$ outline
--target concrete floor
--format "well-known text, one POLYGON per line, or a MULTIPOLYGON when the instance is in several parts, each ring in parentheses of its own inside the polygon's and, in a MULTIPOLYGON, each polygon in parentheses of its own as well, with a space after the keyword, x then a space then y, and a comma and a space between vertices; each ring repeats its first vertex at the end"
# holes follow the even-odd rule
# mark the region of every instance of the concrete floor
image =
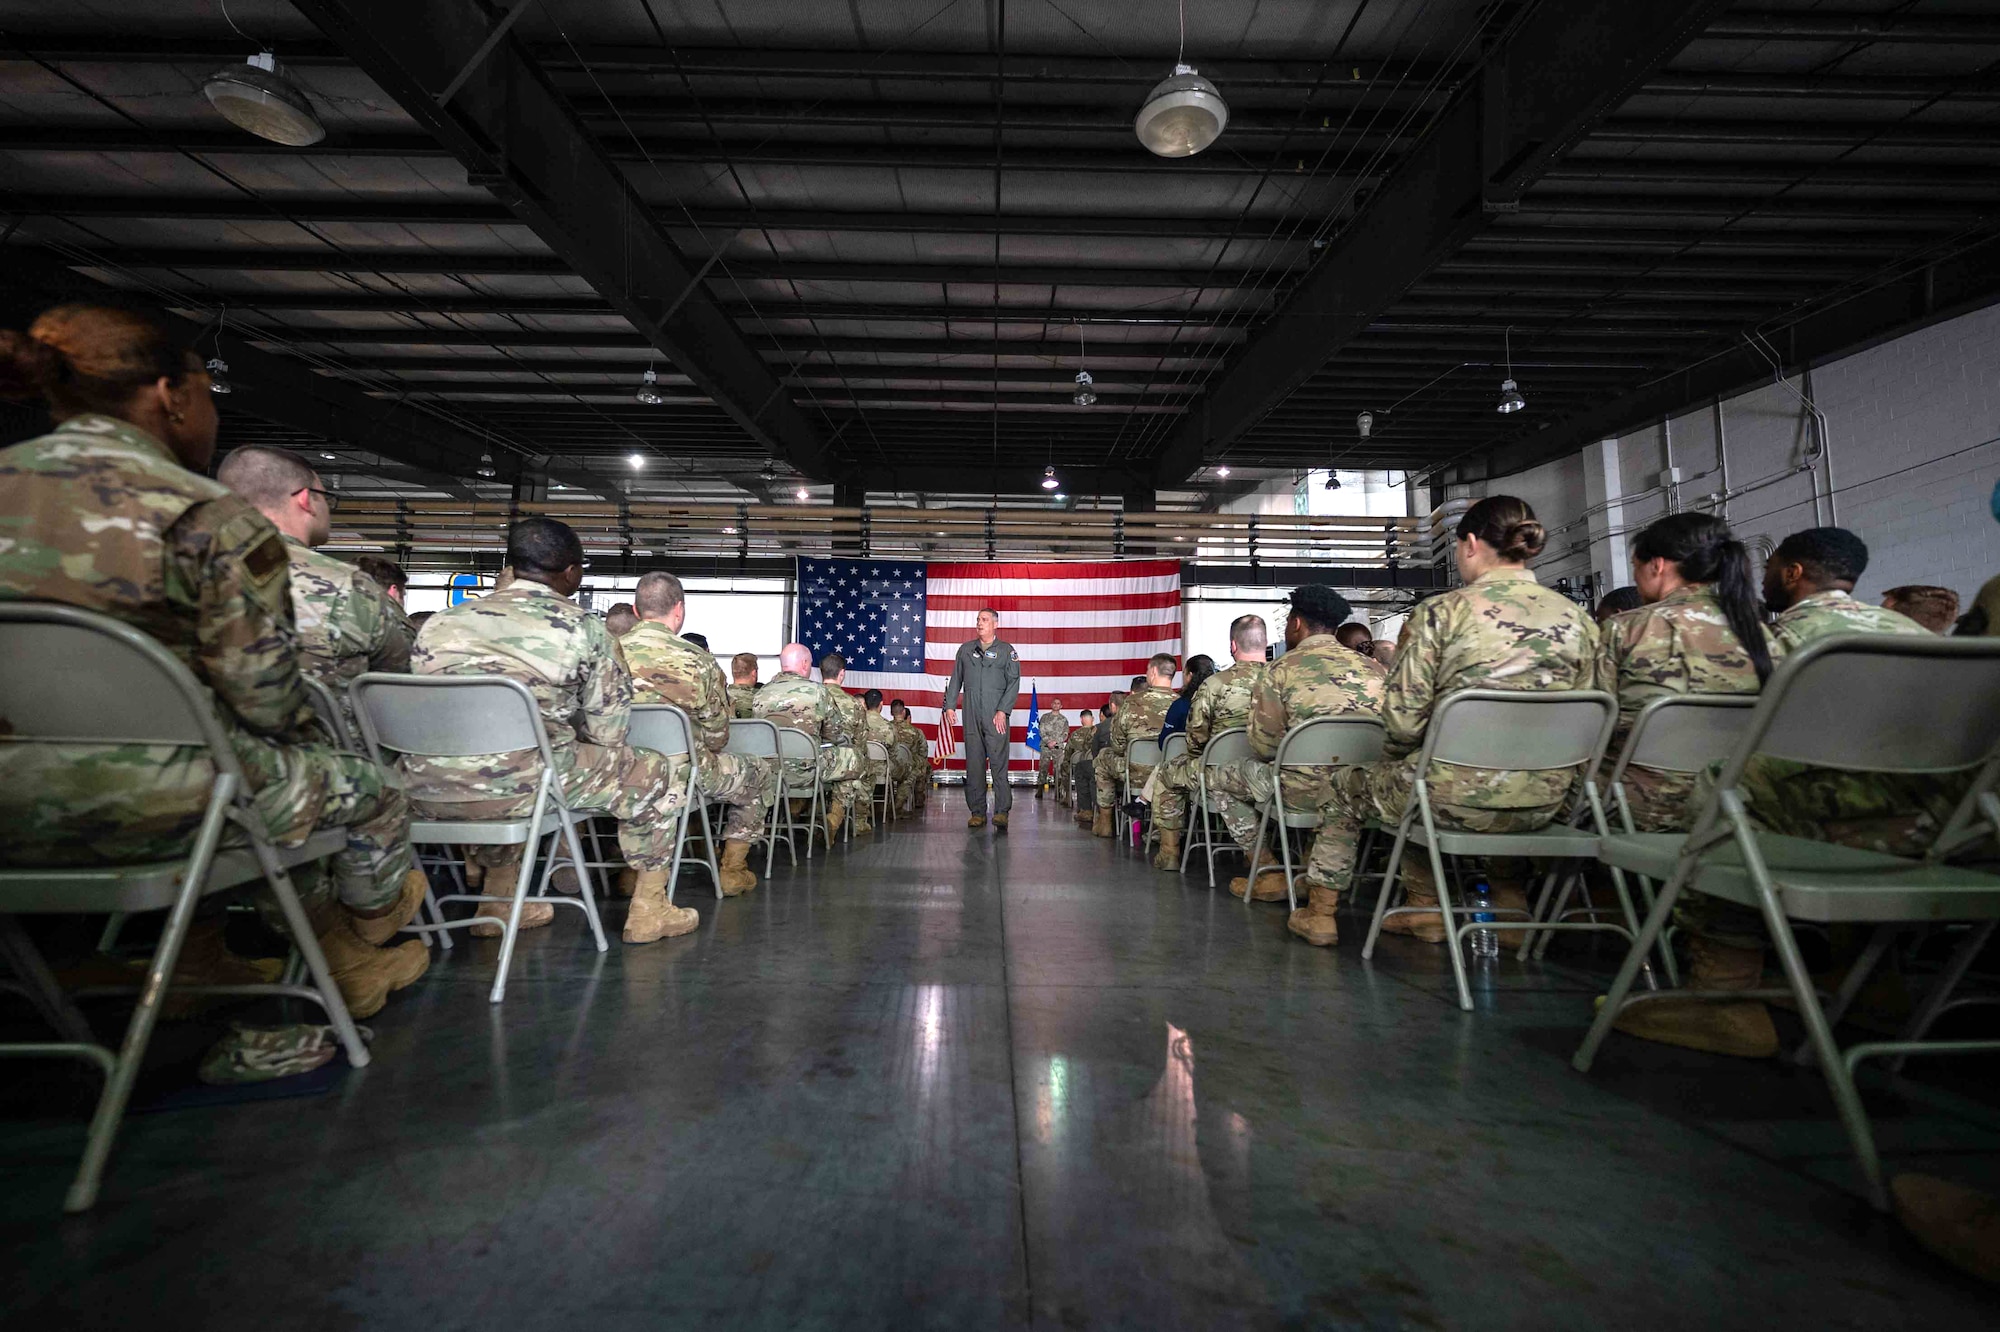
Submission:
MULTIPOLYGON (((1474 1015, 1457 1012, 1438 950, 1394 939, 1366 966, 1356 918, 1337 951, 1312 950, 1284 934, 1281 907, 1244 905, 1081 833, 1058 806, 1017 798, 1012 833, 968 833, 954 792, 928 814, 722 905, 691 887, 704 927, 687 939, 596 955, 573 914, 526 939, 505 1007, 485 1002, 495 944, 463 946, 375 1020, 377 1061, 330 1096, 132 1118, 94 1214, 58 1219, 81 1126, 43 1119, 0 1123, 0 1314, 10 1327, 271 1329, 944 1328, 1958 1328, 1995 1325, 1993 1295, 1934 1262, 1856 1199, 1844 1141, 1814 1075, 1615 1042, 1589 1078, 1567 1066, 1611 953, 1561 966, 1499 965, 1474 1015)), ((1890 1160, 1992 1185, 2000 1162, 2000 1113, 1941 1091, 1909 1088, 1871 1098, 1890 1160)))

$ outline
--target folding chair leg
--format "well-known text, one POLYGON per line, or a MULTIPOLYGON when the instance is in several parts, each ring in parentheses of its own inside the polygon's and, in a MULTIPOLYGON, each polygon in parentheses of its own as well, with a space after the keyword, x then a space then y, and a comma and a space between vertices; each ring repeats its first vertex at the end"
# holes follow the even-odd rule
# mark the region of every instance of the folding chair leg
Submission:
POLYGON ((1461 1010, 1469 1012, 1474 1011, 1463 951, 1464 938, 1453 908, 1451 890, 1447 888, 1445 866, 1436 845, 1437 835, 1425 809, 1426 829, 1430 843, 1428 851, 1438 895, 1440 913, 1445 929, 1444 943, 1449 952, 1461 1010))
POLYGON ((1618 972, 1584 1040, 1572 1058, 1572 1066, 1580 1072, 1588 1072, 1599 1049, 1607 1037, 1648 954, 1658 943, 1685 881, 1690 875, 1693 861, 1684 854, 1674 876, 1659 894, 1618 972))
POLYGON ((586 867, 576 826, 565 817, 563 824, 570 853, 575 861, 582 905, 591 929, 597 951, 601 953, 608 951, 608 944, 604 934, 592 884, 592 872, 586 867))
MULTIPOLYGON (((1950 1003, 1950 997, 1991 938, 2000 922, 1988 921, 1971 929, 1966 939, 1954 952, 1923 1002, 1914 1012, 1897 1039, 1901 1041, 1916 1041, 1921 1039, 1950 1003)), ((1890 1071, 1899 1073, 1907 1056, 1896 1054, 1889 1065, 1890 1071)))
MULTIPOLYGON (((1274 795, 1281 814, 1278 824, 1279 841, 1281 852, 1281 862, 1286 884, 1289 911, 1298 910, 1294 871, 1292 862, 1290 830, 1282 818, 1283 807, 1282 795, 1274 795)), ((1252 895, 1246 891, 1246 901, 1252 895)), ((1277 779, 1274 775, 1274 788, 1277 784, 1277 779)))
MULTIPOLYGON (((1544 923, 1559 920, 1575 880, 1565 880, 1562 893, 1550 911, 1550 897, 1555 887, 1556 875, 1553 870, 1545 878, 1540 892, 1531 909, 1531 922, 1544 923)), ((1524 931, 1523 942, 1515 957, 1517 961, 1526 962, 1532 954, 1539 961, 1556 931, 1550 930, 1524 931)))
POLYGON ((113 912, 108 916, 97 945, 97 951, 101 953, 109 953, 115 946, 126 919, 126 912, 113 912))
POLYGON ((303 964, 321 998, 322 1005, 353 1066, 366 1067, 371 1057, 356 1028, 339 989, 331 974, 288 872, 279 863, 269 845, 253 838, 252 848, 260 862, 274 898, 292 935, 296 955, 303 964))
POLYGON ((1414 811, 1406 809, 1405 815, 1398 825, 1397 831, 1383 875, 1381 891, 1378 895, 1369 930, 1362 952, 1363 960, 1371 959, 1382 929, 1382 925, 1390 906, 1394 890, 1398 884, 1402 860, 1407 848, 1408 831, 1414 811))
POLYGON ((504 928, 497 970, 489 995, 489 1003, 498 1004, 504 1001, 507 978, 519 933, 519 924, 533 875, 542 835, 543 820, 549 803, 552 774, 545 770, 532 811, 523 852, 523 862, 519 871, 507 921, 504 928))
MULTIPOLYGON (((1250 857, 1250 864, 1246 872, 1250 877, 1245 889, 1244 900, 1247 909, 1254 898, 1254 885, 1255 875, 1258 869, 1262 850, 1265 845, 1266 830, 1270 820, 1270 808, 1268 803, 1260 812, 1257 834, 1250 857)), ((1280 836, 1282 841, 1283 829, 1280 825, 1280 836)))
POLYGON ((96 1038, 82 1014, 57 981, 15 917, 0 915, 0 959, 4 959, 26 993, 30 1001, 47 1023, 67 1042, 88 1046, 97 1044, 96 1038))

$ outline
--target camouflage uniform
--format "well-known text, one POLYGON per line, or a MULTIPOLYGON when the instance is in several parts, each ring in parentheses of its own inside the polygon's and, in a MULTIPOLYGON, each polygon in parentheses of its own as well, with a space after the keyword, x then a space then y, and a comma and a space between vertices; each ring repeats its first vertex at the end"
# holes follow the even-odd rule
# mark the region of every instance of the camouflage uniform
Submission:
POLYGON ((856 831, 864 831, 872 824, 870 799, 876 766, 866 758, 867 709, 860 695, 851 693, 839 685, 822 685, 844 716, 846 733, 849 738, 844 747, 847 759, 847 775, 833 786, 833 799, 847 808, 850 816, 856 820, 856 831))
POLYGON ((892 722, 878 709, 866 709, 864 701, 863 716, 865 725, 864 740, 881 744, 888 753, 887 760, 870 762, 869 787, 871 797, 876 784, 886 778, 888 783, 889 797, 893 803, 897 798, 897 793, 906 778, 899 746, 899 737, 892 722))
MULTIPOLYGON (((1623 749, 1638 713, 1649 703, 1666 696, 1756 694, 1762 688, 1753 664, 1708 585, 1698 583, 1681 588, 1656 603, 1613 617, 1601 628, 1596 678, 1598 686, 1617 695, 1620 715, 1607 753, 1607 767, 1623 749)), ((1670 772, 1636 766, 1627 769, 1623 782, 1636 829, 1642 832, 1686 831, 1698 810, 1691 806, 1699 774, 1670 772)))
POLYGON ((1246 725, 1250 714, 1252 695, 1269 670, 1266 662, 1237 662, 1200 684, 1191 702, 1186 723, 1187 753, 1163 763, 1154 805, 1154 820, 1160 830, 1179 831, 1186 827, 1188 796, 1196 787, 1201 758, 1211 738, 1219 732, 1246 725))
MULTIPOLYGON (((327 744, 304 691, 283 540, 267 520, 227 488, 182 468, 162 442, 118 418, 86 413, 69 419, 49 434, 0 451, 0 598, 62 603, 107 615, 147 633, 176 655, 208 688, 266 829, 281 843, 295 846, 317 827, 346 827, 348 845, 334 860, 334 881, 341 900, 360 912, 376 912, 398 900, 403 878, 412 867, 406 800, 393 775, 327 744)), ((214 772, 202 751, 176 746, 23 745, 0 745, 0 858, 26 864, 98 864, 169 858, 187 850, 210 794, 214 772)), ((318 897, 321 877, 309 872, 294 876, 302 896, 318 897)))
MULTIPOLYGON (((1176 698, 1176 691, 1149 686, 1131 693, 1121 705, 1113 721, 1110 742, 1104 752, 1097 755, 1094 762, 1097 801, 1099 809, 1114 810, 1118 797, 1118 773, 1128 746, 1134 739, 1157 739, 1167 712, 1176 698)), ((1131 767, 1129 781, 1131 790, 1137 792, 1150 775, 1153 766, 1136 764, 1131 767)))
POLYGON ((755 684, 745 685, 731 683, 726 686, 732 719, 747 720, 754 718, 753 700, 759 688, 755 684))
MULTIPOLYGON (((842 693, 798 675, 780 671, 756 693, 754 715, 780 727, 801 730, 818 744, 835 746, 821 753, 821 779, 829 786, 852 777, 852 740, 847 711, 837 704, 833 695, 842 693)), ((798 760, 785 760, 783 767, 789 798, 809 798, 812 794, 809 770, 798 760)))
POLYGON ((898 787, 899 808, 913 809, 921 803, 929 784, 928 742, 914 722, 900 720, 891 723, 897 738, 896 752, 901 766, 898 787))
MULTIPOLYGON (((1364 660, 1326 633, 1308 636, 1266 667, 1252 688, 1244 722, 1253 756, 1209 769, 1208 781, 1233 841, 1255 861, 1258 809, 1273 795, 1275 772, 1272 761, 1286 732, 1309 719, 1348 716, 1380 717, 1385 686, 1364 660)), ((1302 876, 1305 883, 1334 891, 1344 890, 1352 862, 1353 842, 1329 834, 1336 825, 1335 781, 1347 769, 1289 767, 1283 775, 1285 802, 1291 809, 1318 809, 1323 820, 1302 876)))
POLYGON ((620 642, 632 672, 633 703, 667 703, 677 706, 689 717, 699 755, 697 785, 707 801, 726 803, 725 841, 753 841, 763 834, 767 800, 775 794, 775 761, 727 752, 732 706, 722 674, 712 655, 655 621, 641 620, 620 642))
MULTIPOLYGON (((415 674, 513 679, 525 685, 536 697, 566 798, 571 807, 605 810, 617 819, 620 847, 630 867, 644 872, 669 868, 686 783, 686 761, 631 747, 627 742, 632 686, 603 621, 541 583, 521 577, 504 589, 438 612, 422 628, 411 661, 415 674)), ((413 802, 428 817, 444 819, 496 819, 529 813, 542 775, 538 754, 525 751, 458 758, 405 758, 404 769, 413 802)), ((470 853, 488 867, 518 862, 521 847, 474 848, 470 853)))
POLYGON ((1041 748, 1037 762, 1037 788, 1045 785, 1058 789, 1062 770, 1067 754, 1067 742, 1070 729, 1067 717, 1058 709, 1052 708, 1040 714, 1037 720, 1041 748))
POLYGON ((327 686, 339 703, 351 734, 360 735, 346 687, 352 679, 370 671, 408 673, 413 636, 408 618, 368 575, 289 536, 284 536, 290 567, 291 601, 300 642, 302 671, 327 686))
MULTIPOLYGON (((1336 842, 1325 863, 1350 867, 1363 822, 1372 817, 1393 824, 1402 818, 1414 788, 1414 756, 1422 747, 1434 704, 1451 693, 1474 688, 1543 692, 1593 688, 1595 678, 1596 632, 1588 613, 1558 593, 1541 587, 1529 569, 1497 568, 1462 587, 1420 603, 1406 625, 1407 638, 1386 681, 1382 713, 1387 732, 1385 759, 1373 765, 1343 770, 1335 782, 1339 798, 1315 845, 1336 842)), ((1522 832, 1543 828, 1560 813, 1575 777, 1573 769, 1517 770, 1465 768, 1438 763, 1426 775, 1433 813, 1440 827, 1479 832, 1522 832)), ((1400 870, 1410 894, 1434 899, 1436 890, 1426 856, 1406 853, 1400 870)))

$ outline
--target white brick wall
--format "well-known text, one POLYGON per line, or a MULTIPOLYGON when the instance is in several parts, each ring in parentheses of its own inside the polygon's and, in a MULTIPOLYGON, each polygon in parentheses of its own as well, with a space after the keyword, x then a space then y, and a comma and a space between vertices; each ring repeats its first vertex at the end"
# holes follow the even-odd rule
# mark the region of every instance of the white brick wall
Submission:
MULTIPOLYGON (((1855 531, 1871 546, 1871 566, 1857 592, 1870 597, 1901 583, 1933 583, 1954 588, 1967 602, 1984 580, 2000 572, 2000 528, 1989 512, 1989 496, 2000 473, 2000 305, 1957 318, 1818 368, 1810 375, 1810 392, 1828 421, 1838 525, 1855 531)), ((1808 476, 1784 474, 1799 466, 1810 437, 1810 421, 1796 394, 1774 383, 1725 401, 1721 412, 1731 488, 1757 487, 1728 499, 1725 513, 1741 538, 1772 540, 1816 523, 1808 476)), ((1674 461, 1686 479, 1679 490, 1682 508, 1708 508, 1719 489, 1713 410, 1703 408, 1617 440, 1629 531, 1666 512, 1666 496, 1651 493, 1665 464, 1665 436, 1670 429, 1674 461)), ((1528 500, 1552 532, 1549 549, 1537 567, 1549 579, 1590 569, 1583 458, 1576 455, 1475 488, 1454 488, 1454 493, 1515 493, 1528 500)), ((1629 570, 1601 570, 1615 585, 1629 581, 1629 570)))

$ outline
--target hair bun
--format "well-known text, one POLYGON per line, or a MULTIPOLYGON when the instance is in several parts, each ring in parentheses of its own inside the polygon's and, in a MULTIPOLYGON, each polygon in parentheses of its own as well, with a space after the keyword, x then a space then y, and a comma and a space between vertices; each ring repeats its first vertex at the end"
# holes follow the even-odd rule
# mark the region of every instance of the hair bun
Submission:
POLYGON ((1546 531, 1539 521, 1529 519, 1508 525, 1502 540, 1498 545, 1498 554, 1509 560, 1528 560, 1540 554, 1546 543, 1546 531))
POLYGON ((47 386, 61 376, 60 352, 56 348, 16 330, 0 330, 0 400, 24 401, 42 398, 47 386))

